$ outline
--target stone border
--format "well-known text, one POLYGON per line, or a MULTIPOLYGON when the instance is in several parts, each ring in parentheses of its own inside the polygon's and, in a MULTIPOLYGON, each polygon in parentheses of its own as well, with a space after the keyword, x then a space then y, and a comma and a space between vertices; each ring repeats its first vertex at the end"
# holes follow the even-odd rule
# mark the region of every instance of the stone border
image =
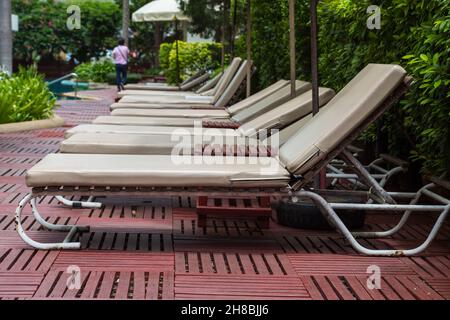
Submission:
POLYGON ((0 124, 0 133, 10 133, 22 131, 26 131, 40 129, 54 128, 64 126, 65 120, 58 115, 54 115, 53 117, 49 119, 29 121, 23 122, 0 124))

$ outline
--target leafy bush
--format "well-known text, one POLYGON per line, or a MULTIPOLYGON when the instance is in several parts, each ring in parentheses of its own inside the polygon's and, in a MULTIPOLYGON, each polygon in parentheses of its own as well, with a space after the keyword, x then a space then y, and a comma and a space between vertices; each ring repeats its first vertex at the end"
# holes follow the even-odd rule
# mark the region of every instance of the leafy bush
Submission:
POLYGON ((146 76, 156 76, 161 75, 162 71, 161 68, 157 67, 151 67, 153 68, 149 68, 143 71, 145 72, 143 74, 146 76))
POLYGON ((408 63, 407 67, 410 73, 416 80, 411 90, 403 103, 402 111, 405 118, 404 125, 410 134, 413 159, 423 162, 428 170, 440 174, 445 171, 450 172, 450 72, 450 15, 435 18, 432 24, 426 24, 413 30, 413 33, 418 40, 410 55, 403 57, 408 63))
MULTIPOLYGON (((449 79, 450 61, 449 0, 392 0, 388 1, 358 0, 322 0, 318 7, 319 35, 319 84, 339 90, 363 68, 369 63, 400 63, 415 79, 415 84, 402 102, 382 119, 382 134, 389 137, 389 152, 402 157, 409 157, 423 168, 424 173, 439 174, 450 171, 450 137, 449 130, 450 116, 449 79), (381 6, 381 30, 369 30, 366 24, 368 16, 366 9, 373 4, 381 6)), ((289 62, 288 13, 287 0, 261 0, 254 2, 252 11, 253 25, 253 55, 255 64, 258 68, 256 82, 259 89, 267 86, 277 79, 289 77, 289 62)), ((297 0, 297 70, 298 78, 310 80, 309 23, 309 0, 297 0)), ((373 142, 377 136, 373 127, 362 136, 367 143, 373 142)), ((238 52, 245 57, 245 42, 243 38, 238 43, 238 52)))
MULTIPOLYGON (((327 0, 319 8, 320 33, 319 38, 320 55, 319 60, 319 70, 322 85, 340 89, 359 71, 369 63, 393 63, 400 64, 415 78, 415 83, 402 102, 382 119, 382 133, 388 137, 389 152, 402 157, 409 157, 423 167, 425 173, 438 175, 449 171, 450 149, 449 124, 450 120, 449 105, 449 71, 450 63, 449 1, 433 0, 424 0, 416 1, 400 0, 384 1, 381 5, 381 30, 372 30, 366 29, 367 7, 374 2, 370 0, 353 0, 344 2, 336 0, 327 0)), ((373 127, 362 137, 369 142, 377 138, 373 127)))
MULTIPOLYGON (((134 73, 128 73, 127 76, 127 83, 138 83, 141 79, 142 81, 142 77, 140 74, 134 73)), ((115 85, 116 83, 116 73, 109 73, 107 76, 108 80, 108 84, 115 85)))
POLYGON ((29 62, 38 62, 42 56, 58 56, 61 51, 72 53, 73 57, 80 61, 87 61, 91 58, 97 58, 104 55, 105 51, 113 47, 117 41, 116 35, 121 19, 121 9, 116 3, 108 1, 80 0, 55 1, 51 0, 32 1, 28 0, 12 0, 13 12, 19 16, 20 22, 20 27, 14 38, 14 57, 29 62), (69 30, 66 25, 68 15, 66 10, 71 3, 79 6, 81 10, 81 30, 69 30))
POLYGON ((38 74, 35 68, 31 68, 27 69, 20 67, 18 73, 10 77, 4 74, 0 75, 0 123, 6 123, 45 119, 52 116, 56 100, 55 96, 50 92, 42 75, 38 74))
POLYGON ((106 83, 108 80, 108 74, 115 72, 115 66, 111 60, 107 59, 102 59, 104 60, 95 61, 87 63, 83 63, 77 66, 74 71, 78 76, 80 81, 89 81, 102 83, 106 83))
MULTIPOLYGON (((184 80, 198 72, 200 70, 214 70, 221 66, 221 44, 213 43, 189 43, 178 41, 179 49, 179 54, 180 74, 181 80, 184 80)), ((176 83, 177 71, 176 52, 176 48, 175 44, 171 44, 163 43, 160 48, 160 65, 169 83, 176 83)))

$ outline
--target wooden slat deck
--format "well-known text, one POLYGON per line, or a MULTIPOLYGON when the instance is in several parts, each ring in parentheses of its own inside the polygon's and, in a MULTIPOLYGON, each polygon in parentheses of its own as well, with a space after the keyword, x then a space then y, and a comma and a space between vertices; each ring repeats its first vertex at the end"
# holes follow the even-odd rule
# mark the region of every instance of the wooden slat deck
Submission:
MULTIPOLYGON (((232 216, 226 219, 216 216, 209 218, 206 226, 199 228, 195 211, 196 197, 176 197, 169 199, 132 198, 128 199, 101 199, 106 205, 101 209, 71 209, 61 206, 54 197, 44 197, 39 200, 40 211, 48 221, 66 224, 92 224, 91 232, 82 236, 83 249, 79 251, 40 251, 27 247, 15 232, 13 214, 18 202, 29 191, 25 185, 25 172, 46 154, 56 152, 67 128, 82 123, 87 123, 97 116, 109 114, 108 106, 114 99, 114 90, 99 90, 88 92, 103 99, 98 101, 63 101, 57 112, 67 120, 66 126, 59 128, 0 135, 0 299, 232 299, 259 299, 428 300, 450 299, 450 224, 446 224, 430 249, 419 257, 378 258, 359 256, 337 233, 325 231, 295 230, 278 225, 271 220, 270 229, 261 229, 255 220, 232 216), (381 290, 370 290, 367 285, 368 266, 379 266, 381 270, 381 290), (81 287, 71 290, 66 286, 70 275, 68 267, 79 266, 81 287)), ((426 235, 433 221, 432 217, 414 217, 405 229, 393 238, 386 240, 361 240, 367 245, 374 248, 409 247, 422 240, 426 235)), ((62 240, 63 234, 43 230, 34 220, 28 207, 24 212, 23 225, 30 235, 41 242, 62 240)), ((392 227, 399 218, 386 215, 370 215, 368 229, 386 229, 392 227)))

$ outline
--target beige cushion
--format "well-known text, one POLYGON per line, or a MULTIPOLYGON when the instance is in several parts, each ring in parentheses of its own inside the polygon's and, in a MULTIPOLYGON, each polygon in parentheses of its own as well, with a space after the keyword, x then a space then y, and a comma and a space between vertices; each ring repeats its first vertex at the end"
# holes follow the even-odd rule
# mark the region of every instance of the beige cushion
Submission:
MULTIPOLYGON (((165 90, 162 88, 159 90, 153 90, 133 89, 128 89, 121 91, 117 93, 118 98, 122 98, 126 96, 139 96, 146 97, 151 96, 149 97, 158 96, 175 96, 177 97, 182 96, 187 96, 198 95, 197 93, 189 91, 180 90, 180 89, 176 90, 172 89, 173 90, 165 90)), ((177 88, 179 87, 175 87, 173 88, 177 88)))
MULTIPOLYGON (((291 99, 291 90, 289 85, 274 92, 265 98, 254 104, 246 109, 234 114, 232 118, 235 122, 243 123, 255 118, 260 115, 281 105, 291 99)), ((301 94, 311 89, 311 84, 307 82, 301 81, 296 81, 296 95, 301 94)))
POLYGON ((202 146, 222 146, 226 145, 233 146, 256 146, 261 145, 258 140, 242 137, 218 135, 211 136, 211 135, 196 136, 186 135, 151 135, 129 134, 93 133, 79 133, 72 136, 62 142, 59 151, 63 153, 94 154, 135 154, 158 155, 169 155, 173 154, 188 155, 193 155, 195 150, 200 153, 202 146))
POLYGON ((212 79, 208 81, 201 87, 197 90, 197 93, 202 94, 209 91, 209 90, 213 90, 220 80, 223 74, 222 72, 221 72, 212 79))
POLYGON ((230 64, 225 70, 217 85, 215 86, 213 91, 210 96, 212 96, 216 99, 221 96, 230 82, 231 82, 239 67, 242 62, 242 59, 238 57, 235 57, 230 64))
POLYGON ((208 135, 215 136, 215 135, 238 136, 239 134, 236 130, 230 129, 202 128, 187 127, 177 128, 179 127, 160 126, 137 126, 115 125, 106 125, 84 124, 72 128, 66 131, 65 137, 68 138, 75 134, 82 133, 106 133, 129 134, 152 135, 208 135))
POLYGON ((181 127, 185 126, 188 127, 192 127, 196 125, 202 126, 202 119, 188 118, 151 117, 127 116, 100 116, 91 122, 94 124, 126 125, 137 126, 160 126, 181 127))
POLYGON ((198 109, 188 110, 181 112, 178 110, 170 109, 166 110, 160 109, 136 109, 126 108, 124 109, 116 109, 111 112, 111 116, 128 116, 151 117, 163 117, 170 118, 168 117, 183 118, 194 118, 217 119, 229 119, 229 114, 226 110, 204 109, 198 109))
POLYGON ((235 114, 251 106, 265 98, 284 87, 288 85, 289 82, 286 80, 281 80, 264 89, 235 104, 228 108, 228 112, 231 114, 235 114))
POLYGON ((216 157, 196 157, 188 156, 182 157, 139 155, 105 155, 49 154, 27 172, 26 179, 27 186, 31 187, 54 186, 104 186, 119 187, 123 186, 136 187, 282 187, 286 187, 289 180, 289 174, 274 158, 216 157))
MULTIPOLYGON (((276 133, 277 137, 276 138, 279 144, 279 146, 281 146, 286 143, 289 139, 291 137, 301 128, 312 118, 312 112, 301 119, 288 126, 276 133)), ((321 108, 322 111, 322 109, 326 108, 327 104, 321 108)), ((267 139, 264 139, 263 142, 267 142, 267 139)))
POLYGON ((135 103, 158 104, 213 104, 214 98, 210 96, 203 96, 192 94, 188 95, 184 95, 180 96, 175 95, 169 96, 171 95, 132 95, 134 96, 128 95, 123 97, 120 101, 120 103, 135 103))
POLYGON ((402 67, 395 65, 369 64, 329 102, 326 108, 320 112, 292 136, 280 149, 280 159, 291 173, 302 174, 308 170, 321 159, 331 150, 336 147, 373 112, 374 112, 395 89, 405 77, 406 73, 402 67))
POLYGON ((214 97, 213 104, 217 107, 222 108, 228 105, 230 101, 236 93, 239 88, 245 79, 247 75, 247 71, 252 65, 252 61, 245 60, 241 65, 230 82, 221 95, 217 94, 214 97))
POLYGON ((209 78, 209 74, 203 74, 203 75, 193 80, 185 85, 181 85, 180 87, 174 86, 156 86, 149 90, 145 90, 145 85, 127 86, 125 90, 118 92, 117 96, 121 98, 125 96, 194 96, 199 94, 188 90, 189 90, 200 84, 204 82, 209 78), (136 89, 130 89, 134 87, 136 89))
POLYGON ((147 83, 129 84, 125 85, 125 89, 128 90, 169 90, 167 91, 175 90, 179 90, 181 89, 177 86, 173 86, 169 85, 166 83, 155 83, 149 82, 151 83, 147 83))
MULTIPOLYGON (((308 91, 276 108, 271 110, 260 116, 243 124, 237 130, 242 136, 253 136, 261 130, 282 129, 312 112, 312 91, 308 91)), ((320 88, 319 93, 319 97, 320 105, 327 103, 335 94, 333 90, 325 88, 320 88)))
POLYGON ((155 103, 126 103, 118 102, 120 103, 115 103, 110 106, 111 110, 128 108, 135 109, 170 109, 183 110, 187 110, 195 108, 208 109, 218 109, 211 104, 194 104, 196 103, 188 104, 174 103, 170 104, 170 103, 165 104, 155 103))
MULTIPOLYGON (((281 80, 267 88, 231 106, 227 109, 231 114, 235 114, 244 110, 256 104, 254 110, 260 113, 269 108, 273 107, 274 102, 278 101, 276 97, 270 97, 273 95, 284 87, 288 85, 289 82, 285 80, 281 80)), ((160 104, 156 103, 150 104, 138 102, 136 103, 129 103, 120 101, 111 105, 111 110, 122 109, 181 109, 179 108, 187 109, 192 107, 179 104, 160 104)), ((298 81, 298 88, 299 92, 304 92, 307 88, 307 83, 305 83, 298 81)), ((203 108, 209 105, 198 105, 193 107, 203 108)), ((209 104, 210 109, 214 107, 209 104)), ((286 96, 286 93, 281 95, 286 96)))
POLYGON ((183 83, 180 85, 180 89, 183 91, 188 91, 200 85, 206 81, 210 78, 210 75, 207 73, 205 73, 200 76, 194 79, 187 82, 183 83))

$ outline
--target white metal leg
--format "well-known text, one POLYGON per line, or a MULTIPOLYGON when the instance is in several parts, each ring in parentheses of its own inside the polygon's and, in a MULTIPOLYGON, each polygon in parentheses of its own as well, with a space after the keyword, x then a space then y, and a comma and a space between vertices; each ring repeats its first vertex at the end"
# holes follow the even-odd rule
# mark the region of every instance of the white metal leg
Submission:
POLYGON ((81 242, 72 242, 72 240, 77 233, 85 232, 89 232, 89 227, 86 227, 74 225, 60 225, 47 222, 40 214, 37 209, 36 200, 30 193, 26 197, 21 200, 16 210, 15 215, 16 229, 19 235, 23 240, 24 242, 37 249, 46 250, 69 249, 81 249, 81 242), (31 206, 33 215, 39 224, 41 224, 46 229, 58 231, 67 231, 68 233, 62 243, 40 243, 30 238, 26 233, 22 226, 21 219, 21 215, 24 208, 29 202, 31 206))
POLYGON ((63 204, 70 207, 75 208, 85 208, 96 209, 100 208, 104 205, 103 204, 98 202, 92 202, 94 198, 94 197, 91 196, 86 202, 80 201, 72 201, 65 198, 61 196, 55 196, 56 199, 63 204))

